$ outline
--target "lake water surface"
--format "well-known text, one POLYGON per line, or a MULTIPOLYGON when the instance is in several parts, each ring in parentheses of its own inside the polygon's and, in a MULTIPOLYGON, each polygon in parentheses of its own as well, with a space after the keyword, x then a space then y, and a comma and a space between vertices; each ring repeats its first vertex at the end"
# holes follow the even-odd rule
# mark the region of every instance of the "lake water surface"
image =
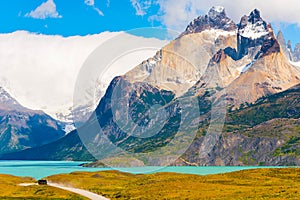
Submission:
POLYGON ((125 172, 134 173, 132 174, 143 173, 170 172, 190 174, 206 175, 211 174, 216 174, 236 171, 248 169, 263 168, 275 168, 273 167, 212 167, 192 167, 188 166, 182 167, 148 167, 126 168, 85 168, 78 165, 85 163, 83 162, 59 161, 0 161, 0 174, 8 174, 18 176, 28 176, 33 177, 36 179, 40 179, 44 177, 57 174, 70 173, 76 171, 85 171, 92 172, 96 171, 113 170, 117 170, 125 172))

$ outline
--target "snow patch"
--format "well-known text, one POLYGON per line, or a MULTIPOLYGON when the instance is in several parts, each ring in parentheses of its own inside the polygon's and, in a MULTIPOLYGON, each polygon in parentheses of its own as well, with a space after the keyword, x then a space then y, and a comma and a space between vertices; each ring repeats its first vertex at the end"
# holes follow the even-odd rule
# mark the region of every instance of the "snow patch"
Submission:
POLYGON ((217 29, 208 29, 210 30, 205 30, 201 33, 205 33, 210 35, 214 37, 216 41, 220 36, 228 37, 226 36, 234 36, 236 35, 236 31, 228 31, 217 29))
POLYGON ((63 130, 64 130, 66 134, 67 134, 76 129, 75 125, 70 123, 71 124, 66 124, 63 130))
POLYGON ((300 62, 296 62, 290 61, 291 64, 295 66, 300 67, 300 62))
POLYGON ((216 6, 212 7, 209 11, 208 16, 213 19, 214 19, 219 16, 222 15, 223 12, 224 14, 225 10, 223 7, 219 6, 216 6))
POLYGON ((242 29, 239 30, 240 35, 246 38, 256 39, 261 38, 261 37, 266 35, 270 33, 266 29, 263 21, 260 21, 256 23, 255 24, 249 23, 242 29))
POLYGON ((224 12, 225 8, 221 6, 213 6, 212 9, 213 10, 220 13, 224 12))
POLYGON ((253 66, 253 65, 255 61, 253 61, 250 63, 242 66, 237 69, 241 75, 242 72, 243 73, 244 73, 253 66))

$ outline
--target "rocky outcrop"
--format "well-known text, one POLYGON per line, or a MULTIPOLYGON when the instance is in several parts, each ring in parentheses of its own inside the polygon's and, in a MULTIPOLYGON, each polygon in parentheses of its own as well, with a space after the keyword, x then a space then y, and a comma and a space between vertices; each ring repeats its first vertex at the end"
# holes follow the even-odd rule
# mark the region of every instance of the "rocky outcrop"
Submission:
POLYGON ((283 51, 283 52, 288 59, 293 62, 300 62, 300 45, 299 43, 295 45, 295 47, 293 50, 292 44, 290 40, 286 43, 286 41, 284 37, 282 32, 280 30, 277 35, 277 39, 283 51))
POLYGON ((293 51, 292 49, 291 42, 289 39, 288 44, 286 41, 282 32, 280 30, 277 35, 277 39, 281 47, 284 54, 290 61, 294 61, 293 51))

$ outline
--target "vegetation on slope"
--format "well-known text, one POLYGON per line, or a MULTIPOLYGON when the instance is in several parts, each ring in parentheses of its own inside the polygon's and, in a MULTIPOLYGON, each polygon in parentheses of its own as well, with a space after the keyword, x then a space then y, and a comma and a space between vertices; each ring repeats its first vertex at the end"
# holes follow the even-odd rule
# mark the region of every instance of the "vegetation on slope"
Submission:
POLYGON ((46 199, 44 200, 50 199, 57 200, 70 199, 74 200, 87 199, 76 194, 49 186, 41 186, 37 185, 27 186, 19 186, 19 184, 24 183, 28 183, 37 182, 33 179, 28 177, 23 178, 9 175, 0 175, 0 199, 21 199, 30 199, 35 200, 46 199))
MULTIPOLYGON (((210 97, 205 94, 199 97, 199 105, 202 111, 200 120, 193 115, 193 108, 185 120, 194 123, 188 125, 191 127, 183 127, 183 131, 189 131, 189 128, 198 129, 198 133, 193 143, 181 159, 197 165, 296 165, 300 163, 300 97, 300 85, 289 90, 267 97, 259 99, 256 103, 244 105, 239 109, 235 110, 228 109, 227 116, 219 146, 214 148, 215 152, 210 153, 211 157, 205 162, 199 159, 199 150, 209 124, 209 117, 210 97), (223 150, 221 142, 231 144, 223 150), (234 143, 233 141, 239 141, 234 143)), ((7 155, 0 156, 1 159, 31 159, 38 160, 42 159, 57 160, 95 160, 89 153, 81 142, 77 132, 74 131, 65 137, 51 144, 45 146, 7 155)), ((160 133, 153 136, 145 140, 141 139, 133 141, 129 138, 121 143, 118 143, 119 140, 112 140, 123 148, 135 152, 150 152, 158 148, 167 144, 172 139, 178 128, 177 118, 173 117, 175 121, 169 120, 160 133)), ((189 100, 189 93, 187 93, 186 98, 182 97, 182 101, 189 100)), ((175 165, 186 165, 186 163, 182 162, 175 165)), ((178 109, 173 109, 175 117, 178 109)), ((146 106, 140 102, 139 107, 146 106)), ((121 139, 123 138, 119 131, 121 139)), ((156 163, 158 165, 165 163, 156 163)), ((167 107, 173 106, 168 104, 167 107)), ((138 107, 134 106, 133 110, 138 107)), ((175 103, 174 108, 177 108, 175 103)), ((107 131, 112 130, 108 128, 107 131)))
POLYGON ((140 175, 135 175, 114 171, 90 172, 75 172, 70 174, 58 175, 54 175, 46 179, 56 182, 70 185, 97 193, 112 199, 202 199, 282 199, 300 199, 300 194, 299 190, 300 186, 300 168, 290 168, 288 169, 258 169, 241 171, 223 174, 202 176, 196 175, 188 175, 172 173, 163 173, 140 175))

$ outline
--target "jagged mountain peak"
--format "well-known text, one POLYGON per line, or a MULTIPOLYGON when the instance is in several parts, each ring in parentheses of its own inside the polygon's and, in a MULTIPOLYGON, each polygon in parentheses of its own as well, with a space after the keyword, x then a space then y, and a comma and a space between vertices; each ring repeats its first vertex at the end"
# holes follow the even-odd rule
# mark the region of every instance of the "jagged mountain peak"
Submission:
MULTIPOLYGON (((296 43, 293 53, 293 61, 296 62, 300 62, 300 43, 298 43, 297 45, 296 43)), ((290 45, 290 49, 292 49, 291 44, 290 45)))
POLYGON ((279 30, 277 34, 277 40, 279 41, 280 40, 284 41, 285 44, 286 41, 283 34, 281 30, 279 30))
POLYGON ((263 20, 261 17, 260 11, 258 9, 254 9, 250 14, 248 18, 250 22, 251 20, 252 24, 254 24, 260 21, 264 21, 263 20))
POLYGON ((233 20, 231 19, 226 15, 225 8, 220 6, 214 6, 209 10, 208 14, 199 17, 195 19, 188 25, 186 29, 181 36, 193 33, 197 33, 201 32, 205 30, 216 29, 227 31, 234 31, 238 28, 237 27, 233 20))
POLYGON ((25 112, 35 114, 43 114, 43 112, 39 110, 32 110, 28 108, 25 107, 18 102, 15 98, 11 96, 11 94, 7 92, 4 88, 0 86, 0 111, 6 111, 21 112, 25 112))
POLYGON ((214 19, 218 17, 225 16, 226 18, 226 15, 225 8, 221 6, 214 6, 209 10, 208 15, 211 19, 214 19))
POLYGON ((23 109, 23 107, 8 93, 4 88, 0 86, 0 109, 10 110, 13 109, 23 109))
POLYGON ((269 55, 273 53, 279 53, 281 50, 280 45, 276 38, 272 27, 270 23, 268 23, 264 20, 262 18, 259 11, 256 9, 250 13, 249 16, 243 16, 238 26, 238 35, 237 33, 238 39, 238 59, 245 57, 243 56, 248 56, 252 59, 257 59, 269 55))
POLYGON ((256 9, 252 11, 249 16, 246 16, 246 15, 242 17, 240 22, 238 26, 238 33, 242 36, 246 38, 257 39, 267 35, 271 32, 273 32, 273 31, 270 24, 263 20, 260 14, 260 11, 256 9))
POLYGON ((277 36, 277 40, 279 43, 285 56, 291 61, 294 61, 293 55, 293 51, 291 46, 291 42, 290 41, 286 42, 285 38, 282 32, 283 31, 278 31, 277 36))

